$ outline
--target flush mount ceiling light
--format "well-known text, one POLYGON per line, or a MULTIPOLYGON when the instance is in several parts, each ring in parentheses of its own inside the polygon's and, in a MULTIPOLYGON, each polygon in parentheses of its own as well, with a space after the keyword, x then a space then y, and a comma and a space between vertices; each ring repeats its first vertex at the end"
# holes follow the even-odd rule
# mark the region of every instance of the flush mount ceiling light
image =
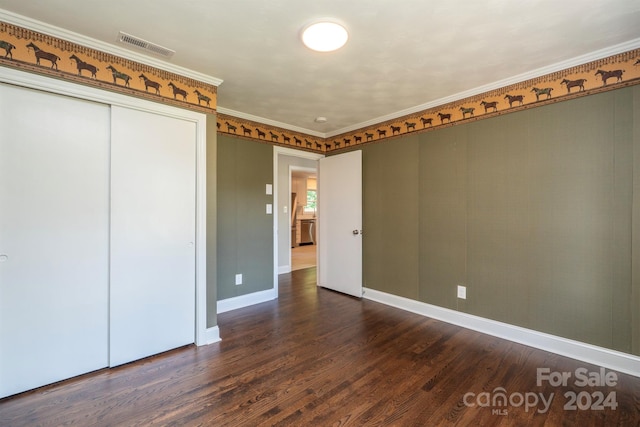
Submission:
POLYGON ((334 22, 324 21, 320 22, 314 23, 305 28, 302 33, 302 41, 310 49, 321 52, 327 52, 334 51, 344 46, 348 39, 348 32, 343 26, 334 22))

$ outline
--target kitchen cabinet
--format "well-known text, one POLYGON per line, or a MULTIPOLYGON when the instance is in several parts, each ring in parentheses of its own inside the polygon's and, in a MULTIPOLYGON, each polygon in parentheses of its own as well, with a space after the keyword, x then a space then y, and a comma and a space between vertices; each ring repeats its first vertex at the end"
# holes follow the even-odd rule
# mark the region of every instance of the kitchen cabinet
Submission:
POLYGON ((297 204, 296 208, 302 208, 307 205, 307 182, 306 177, 295 177, 292 181, 292 191, 297 194, 297 204))

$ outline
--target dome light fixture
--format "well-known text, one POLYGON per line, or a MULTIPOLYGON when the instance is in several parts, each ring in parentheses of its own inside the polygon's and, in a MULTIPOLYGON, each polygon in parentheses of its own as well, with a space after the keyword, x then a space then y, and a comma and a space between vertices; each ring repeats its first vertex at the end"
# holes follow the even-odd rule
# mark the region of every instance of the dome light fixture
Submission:
POLYGON ((302 41, 307 47, 315 51, 322 52, 329 52, 337 50, 346 44, 349 36, 345 27, 337 23, 329 21, 322 21, 311 24, 302 31, 302 41))

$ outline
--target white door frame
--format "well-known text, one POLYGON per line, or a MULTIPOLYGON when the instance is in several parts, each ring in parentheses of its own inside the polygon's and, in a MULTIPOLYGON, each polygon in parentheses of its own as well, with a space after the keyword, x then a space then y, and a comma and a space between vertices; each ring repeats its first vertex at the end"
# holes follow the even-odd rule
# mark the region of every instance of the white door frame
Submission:
POLYGON ((1 82, 106 104, 120 106, 172 117, 194 122, 196 126, 196 246, 195 254, 196 276, 196 319, 194 327, 196 345, 203 345, 220 340, 217 326, 207 330, 206 285, 206 115, 193 111, 170 106, 78 84, 0 66, 0 82, 1 82))
MULTIPOLYGON (((282 147, 278 147, 274 146, 273 155, 273 187, 274 193, 273 208, 274 258, 273 262, 274 264, 274 276, 273 280, 275 297, 278 298, 278 280, 279 266, 278 255, 279 245, 278 220, 280 213, 280 202, 278 199, 279 189, 281 185, 287 185, 290 198, 291 184, 291 170, 289 170, 289 178, 287 183, 278 183, 279 160, 279 156, 283 155, 313 160, 317 161, 325 156, 322 154, 282 147)), ((291 257, 291 249, 289 244, 289 260, 291 257)), ((289 218, 288 223, 290 228, 290 212, 288 212, 289 218)))

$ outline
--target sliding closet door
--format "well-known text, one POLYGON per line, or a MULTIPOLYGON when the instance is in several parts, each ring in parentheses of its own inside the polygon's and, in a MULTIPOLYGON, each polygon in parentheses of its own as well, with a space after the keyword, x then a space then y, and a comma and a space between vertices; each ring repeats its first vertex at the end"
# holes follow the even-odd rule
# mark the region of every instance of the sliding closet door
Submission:
POLYGON ((108 332, 109 154, 109 107, 72 98, 0 84, 0 398, 108 366, 108 332))
POLYGON ((111 241, 110 330, 110 365, 114 366, 194 342, 195 336, 195 275, 196 125, 192 122, 115 106, 112 108, 111 241))

